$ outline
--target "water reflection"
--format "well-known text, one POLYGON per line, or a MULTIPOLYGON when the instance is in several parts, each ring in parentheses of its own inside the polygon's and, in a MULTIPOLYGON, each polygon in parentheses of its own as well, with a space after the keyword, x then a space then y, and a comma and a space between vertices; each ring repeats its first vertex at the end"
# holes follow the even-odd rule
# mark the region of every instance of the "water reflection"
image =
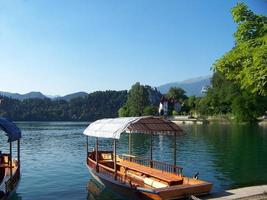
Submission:
POLYGON ((14 193, 10 199, 11 200, 22 200, 22 197, 20 196, 16 193, 14 193))
POLYGON ((265 168, 267 165, 267 160, 266 156, 267 152, 267 131, 264 127, 247 125, 234 125, 230 126, 220 125, 209 126, 210 131, 207 131, 208 136, 204 138, 209 144, 214 146, 215 150, 216 159, 213 161, 219 173, 227 177, 228 181, 226 187, 235 187, 255 185, 262 184, 266 183, 267 179, 267 171, 265 168), (211 134, 215 132, 217 134, 211 134))
POLYGON ((93 178, 92 179, 91 178, 87 184, 87 187, 88 191, 87 200, 111 200, 109 199, 117 200, 121 200, 124 198, 120 196, 115 194, 114 192, 105 187, 99 183, 93 178))

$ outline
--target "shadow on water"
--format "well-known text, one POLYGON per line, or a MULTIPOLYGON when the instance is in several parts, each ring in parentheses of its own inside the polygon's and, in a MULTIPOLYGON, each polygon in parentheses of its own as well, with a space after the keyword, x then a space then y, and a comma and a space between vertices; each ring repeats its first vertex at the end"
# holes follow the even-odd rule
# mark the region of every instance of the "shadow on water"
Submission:
POLYGON ((14 193, 10 199, 8 200, 22 200, 22 198, 18 193, 14 193))

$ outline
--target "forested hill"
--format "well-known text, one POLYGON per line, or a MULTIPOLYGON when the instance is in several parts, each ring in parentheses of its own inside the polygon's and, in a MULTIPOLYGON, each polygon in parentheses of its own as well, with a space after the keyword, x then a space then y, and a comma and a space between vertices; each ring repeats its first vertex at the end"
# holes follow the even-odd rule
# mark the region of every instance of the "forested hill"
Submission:
POLYGON ((127 98, 127 91, 99 91, 86 95, 88 96, 74 98, 69 101, 61 100, 52 100, 48 98, 42 99, 26 99, 22 101, 17 100, 2 96, 0 96, 0 116, 12 119, 14 121, 93 121, 97 119, 111 117, 117 117, 118 113, 118 109, 126 102, 127 98))

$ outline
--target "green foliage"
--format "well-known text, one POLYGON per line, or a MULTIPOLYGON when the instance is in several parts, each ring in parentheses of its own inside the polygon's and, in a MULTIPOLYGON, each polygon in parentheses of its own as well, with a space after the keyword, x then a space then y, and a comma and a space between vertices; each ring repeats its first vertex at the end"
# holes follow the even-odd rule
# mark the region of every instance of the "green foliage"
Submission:
POLYGON ((127 106, 125 105, 118 110, 119 117, 125 117, 129 116, 129 111, 127 106))
POLYGON ((144 109, 148 106, 149 106, 149 95, 147 89, 142 85, 138 82, 137 83, 133 85, 129 91, 127 101, 125 105, 119 110, 119 116, 142 116, 143 114, 144 109))
POLYGON ((188 114, 190 112, 190 108, 186 103, 182 103, 181 108, 181 109, 180 113, 183 114, 188 114))
POLYGON ((240 90, 238 86, 232 82, 225 79, 225 78, 222 74, 218 73, 214 73, 214 74, 211 81, 212 87, 208 91, 206 95, 206 99, 201 102, 201 104, 205 102, 208 106, 207 111, 208 114, 214 114, 218 115, 225 114, 231 112, 231 106, 233 98, 239 94, 240 90))
POLYGON ((214 69, 220 72, 229 80, 233 81, 237 84, 243 89, 251 92, 252 93, 264 96, 267 96, 267 28, 267 16, 258 15, 254 14, 244 3, 238 3, 232 10, 233 19, 238 25, 236 33, 234 34, 235 38, 235 46, 218 60, 216 62, 214 65, 214 69))
POLYGON ((196 116, 200 113, 199 108, 200 110, 200 103, 201 97, 191 96, 185 101, 184 105, 186 106, 186 107, 188 111, 188 113, 194 116, 196 116))
POLYGON ((173 116, 175 116, 179 114, 177 111, 173 110, 172 113, 173 116))
POLYGON ((259 116, 263 114, 267 107, 266 103, 267 99, 267 27, 267 17, 265 16, 255 14, 243 3, 238 3, 232 10, 233 19, 238 25, 236 33, 234 34, 235 40, 235 46, 218 60, 214 65, 215 73, 212 80, 212 88, 209 89, 205 97, 201 100, 199 105, 201 112, 211 115, 233 113, 236 120, 240 122, 251 122, 256 121, 259 116))
POLYGON ((228 115, 233 113, 235 118, 237 122, 255 122, 259 116, 263 115, 265 110, 267 109, 267 97, 260 96, 247 91, 242 90, 237 84, 233 82, 228 80, 221 74, 217 72, 213 76, 211 81, 212 87, 208 90, 207 94, 196 103, 196 110, 203 115, 228 115))
POLYGON ((149 86, 143 86, 138 82, 132 86, 128 93, 128 97, 126 102, 118 111, 120 117, 135 116, 153 115, 157 115, 158 111, 158 106, 160 99, 161 95, 157 90, 152 88, 149 86))
POLYGON ((253 122, 257 121, 257 116, 258 118, 260 114, 264 114, 265 109, 267 109, 266 102, 267 102, 267 98, 252 95, 246 92, 242 92, 242 95, 237 97, 233 99, 232 106, 232 111, 234 115, 237 122, 253 122))
POLYGON ((151 106, 146 106, 143 111, 143 115, 146 116, 153 115, 157 115, 158 111, 158 108, 155 106, 149 105, 151 106))
POLYGON ((168 98, 172 98, 178 101, 182 101, 188 98, 185 94, 186 93, 182 88, 176 87, 171 87, 166 95, 168 98))
POLYGON ((195 109, 196 108, 196 104, 197 98, 196 96, 190 96, 187 100, 186 102, 189 108, 190 107, 191 109, 195 109))
POLYGON ((168 99, 177 101, 178 102, 183 105, 181 107, 181 111, 179 111, 179 113, 176 111, 175 110, 174 105, 175 107, 174 103, 169 103, 168 106, 168 115, 178 115, 176 114, 183 113, 187 113, 189 111, 188 108, 187 104, 184 102, 186 102, 188 98, 185 94, 186 93, 182 88, 176 87, 171 87, 167 93, 166 95, 168 99), (173 112, 174 110, 175 112, 173 112))
POLYGON ((102 92, 101 91, 92 93, 85 97, 80 97, 72 99, 69 102, 64 100, 37 99, 28 99, 21 101, 9 98, 4 97, 0 97, 0 99, 4 99, 0 107, 0 116, 9 118, 13 120, 22 121, 93 121, 101 118, 110 117, 117 117, 117 112, 120 107, 126 102, 127 96, 127 91, 108 91, 102 92))

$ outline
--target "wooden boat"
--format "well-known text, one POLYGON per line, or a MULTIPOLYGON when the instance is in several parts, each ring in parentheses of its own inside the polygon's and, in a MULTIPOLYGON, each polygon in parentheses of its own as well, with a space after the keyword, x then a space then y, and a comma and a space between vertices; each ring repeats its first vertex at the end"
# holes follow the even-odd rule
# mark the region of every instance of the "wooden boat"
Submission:
POLYGON ((168 120, 157 117, 128 117, 126 118, 119 118, 98 120, 92 123, 85 129, 84 133, 87 137, 87 155, 86 162, 90 172, 95 179, 100 183, 117 191, 121 194, 132 198, 133 196, 140 199, 179 199, 188 197, 192 195, 199 196, 204 195, 209 193, 212 187, 212 184, 208 182, 200 180, 196 177, 191 178, 183 175, 182 168, 176 165, 176 137, 184 133, 179 126, 168 120), (174 164, 169 164, 153 160, 152 141, 152 134, 161 134, 174 136, 174 164), (145 133, 151 135, 151 140, 150 159, 140 158, 131 155, 131 133, 145 133), (117 155, 116 148, 116 140, 118 140, 122 132, 129 132, 129 155, 117 155), (98 137, 108 138, 112 138, 114 141, 113 151, 102 151, 98 149, 98 137), (94 150, 89 153, 88 140, 88 136, 97 138, 94 150))
POLYGON ((9 153, 2 153, 0 150, 0 200, 5 200, 10 198, 15 192, 20 180, 20 144, 21 132, 19 128, 13 123, 4 118, 0 118, 0 131, 2 130, 1 129, 5 132, 8 138, 9 146, 9 153), (17 141, 17 159, 13 159, 12 156, 12 143, 14 142, 17 141))

